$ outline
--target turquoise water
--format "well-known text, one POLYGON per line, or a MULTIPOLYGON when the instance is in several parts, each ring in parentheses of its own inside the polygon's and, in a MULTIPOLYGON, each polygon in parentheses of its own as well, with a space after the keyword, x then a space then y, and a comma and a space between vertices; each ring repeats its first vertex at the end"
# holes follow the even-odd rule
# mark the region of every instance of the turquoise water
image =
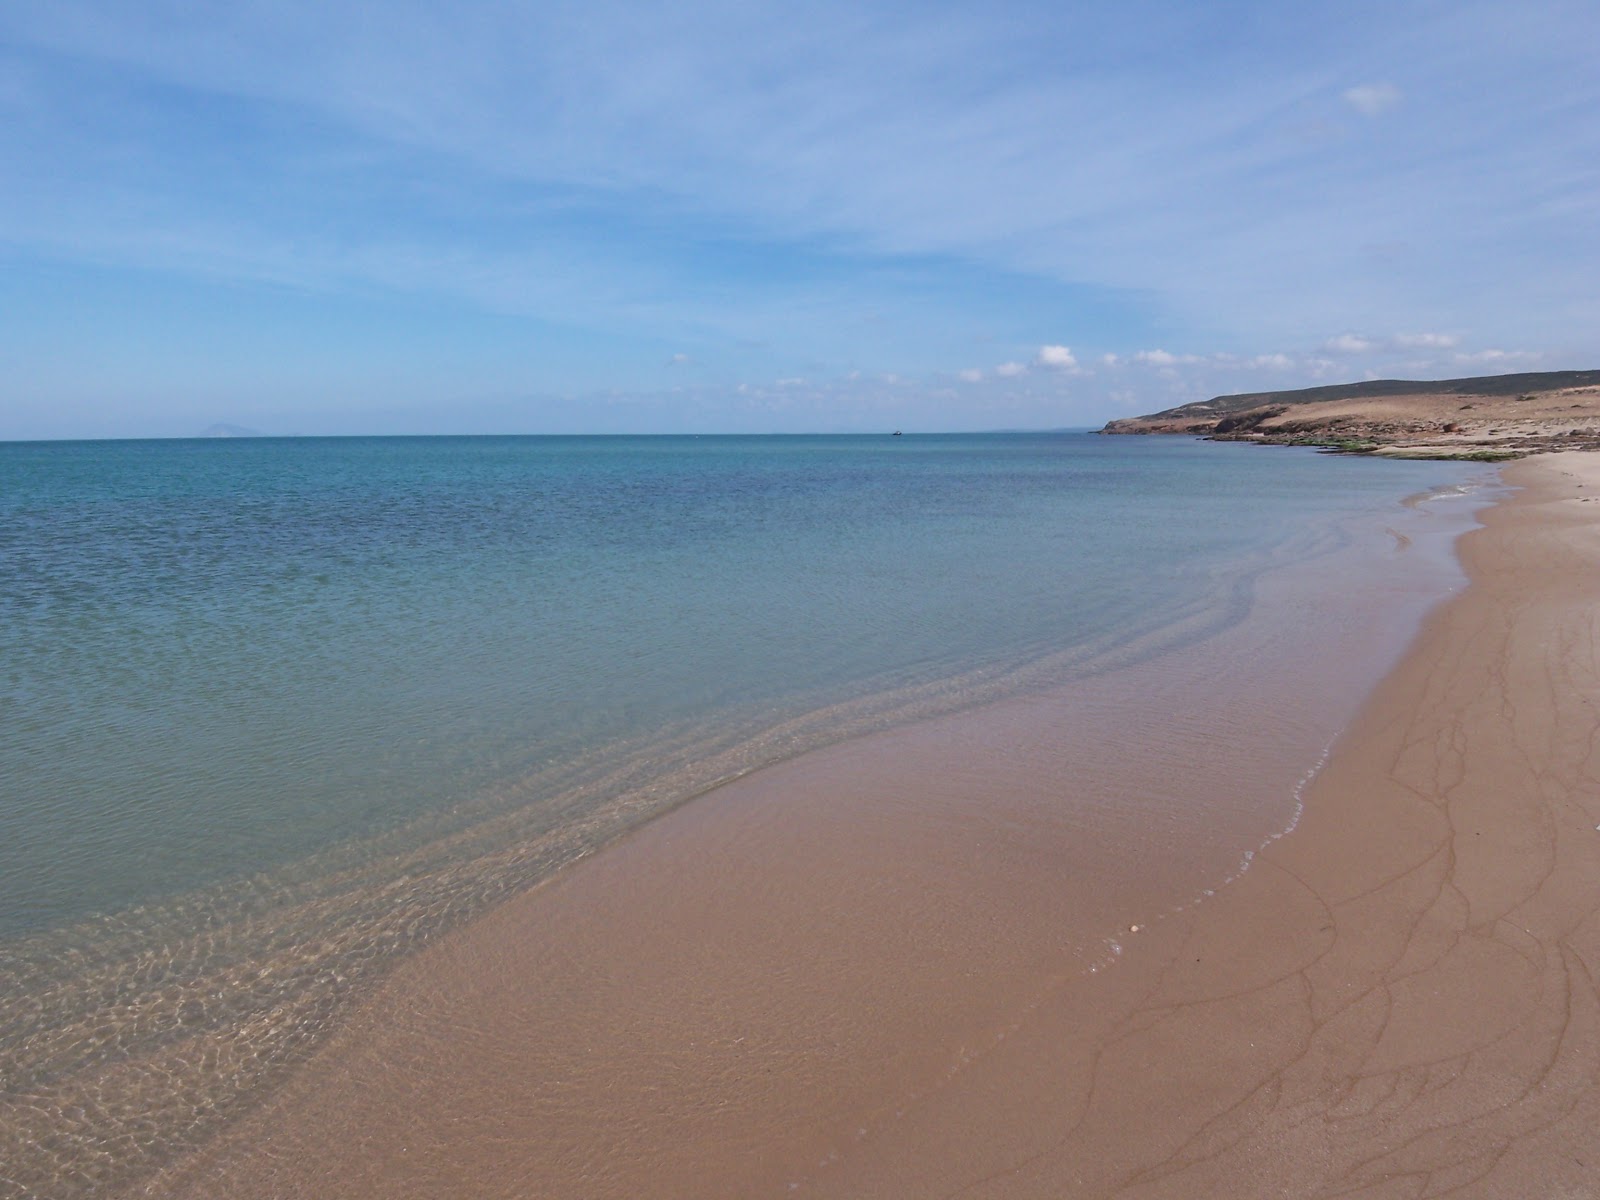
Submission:
POLYGON ((642 820, 732 775, 868 729, 1050 685, 1216 632, 1247 612, 1254 572, 1336 547, 1351 521, 1379 522, 1406 495, 1459 482, 1478 470, 1458 464, 1385 462, 1170 439, 1064 433, 966 436, 298 439, 0 444, 0 968, 13 1002, 0 1028, 6 1094, 23 1102, 0 1158, 24 1154, 60 1196, 105 1187, 181 1151, 303 1052, 382 965, 642 820))
POLYGON ((1356 509, 1461 473, 1450 465, 1370 464, 1164 440, 1008 435, 894 438, 531 438, 188 441, 0 446, 0 787, 0 934, 36 928, 250 872, 480 796, 543 764, 686 723, 783 714, 1137 634, 1217 601, 1205 582, 1339 508, 1356 509))

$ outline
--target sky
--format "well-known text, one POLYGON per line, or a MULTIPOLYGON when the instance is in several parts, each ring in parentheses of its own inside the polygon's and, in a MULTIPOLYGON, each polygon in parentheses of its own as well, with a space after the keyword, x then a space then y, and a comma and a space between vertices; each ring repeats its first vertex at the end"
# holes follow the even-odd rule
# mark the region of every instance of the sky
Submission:
POLYGON ((1122 0, 1118 3, 634 2, 24 0, 0 7, 0 439, 192 435, 221 422, 275 434, 908 431, 1076 427, 1222 394, 1372 378, 1433 378, 1600 366, 1600 7, 1591 0, 1470 3, 1122 0))

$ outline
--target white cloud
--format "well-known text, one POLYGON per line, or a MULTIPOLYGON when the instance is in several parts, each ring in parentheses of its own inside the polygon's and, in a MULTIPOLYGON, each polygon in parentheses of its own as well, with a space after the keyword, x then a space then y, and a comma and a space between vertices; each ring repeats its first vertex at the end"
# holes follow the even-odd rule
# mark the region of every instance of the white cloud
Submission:
POLYGON ((1287 355, 1282 353, 1259 354, 1247 361, 1246 365, 1252 368, 1261 369, 1288 370, 1294 366, 1294 360, 1287 355))
POLYGON ((1364 353, 1376 348, 1377 344, 1373 339, 1355 333, 1347 333, 1329 339, 1322 345, 1325 352, 1337 354, 1355 354, 1364 353))
POLYGON ((1040 347, 1034 360, 1037 365, 1056 370, 1069 370, 1077 367, 1077 361, 1069 347, 1062 345, 1045 345, 1040 347))
POLYGON ((1541 357, 1538 353, 1529 351, 1508 351, 1496 348, 1489 348, 1480 351, 1468 353, 1459 353, 1454 356, 1455 362, 1478 364, 1506 364, 1537 359, 1541 357))
POLYGON ((1107 353, 1102 356, 1101 361, 1106 367, 1115 367, 1119 365, 1121 360, 1116 353, 1107 353))
MULTIPOLYGON (((1306 51, 1342 24, 1314 7, 1252 33, 1246 73, 1227 57, 1204 66, 1210 86, 1193 86, 1188 40, 1131 10, 1106 10, 1112 49, 1137 35, 1152 55, 1142 70, 1081 71, 1036 47, 1054 43, 1089 62, 1107 47, 1064 37, 1080 23, 1068 5, 1040 9, 1035 23, 980 5, 926 20, 890 20, 876 7, 828 3, 801 29, 780 4, 714 5, 684 10, 563 1, 531 6, 471 3, 445 17, 419 0, 395 0, 392 20, 370 23, 365 5, 244 3, 189 22, 185 6, 158 0, 161 21, 112 0, 9 6, 4 41, 47 44, 63 63, 94 63, 101 83, 128 76, 131 96, 173 92, 173 107, 80 123, 78 100, 16 138, 0 219, 9 239, 31 214, 65 256, 97 257, 90 234, 111 225, 155 267, 174 270, 171 239, 202 224, 227 233, 193 259, 216 272, 360 289, 433 290, 601 331, 648 335, 636 360, 657 365, 664 337, 706 347, 720 334, 789 344, 795 360, 925 369, 903 351, 866 353, 832 326, 826 289, 747 288, 695 273, 722 255, 679 255, 710 224, 743 248, 844 247, 818 279, 923 254, 1146 299, 1157 322, 1115 328, 1131 377, 1180 363, 1164 350, 1130 361, 1128 348, 1154 343, 1297 347, 1307 329, 1492 329, 1501 345, 1596 345, 1592 165, 1599 78, 1587 60, 1600 8, 1574 4, 1560 20, 1515 20, 1497 5, 1379 8, 1326 65, 1335 81, 1308 84, 1306 51), (270 194, 248 176, 216 190, 204 141, 164 135, 177 107, 226 115, 243 99, 252 130, 276 129, 277 111, 329 133, 284 163, 266 154, 277 139, 249 143, 270 194), (1310 116, 1362 124, 1363 137, 1308 153, 1285 132, 1310 116), (372 190, 382 223, 324 204, 372 190), (32 147, 50 133, 72 134, 13 188, 15 165, 42 161, 32 147), (365 230, 349 255, 322 249, 321 229, 365 230), (1430 45, 1398 74, 1393 46, 1430 45), (651 202, 638 220, 610 224, 642 196, 651 202), (234 205, 234 193, 307 203, 234 205), (415 245, 414 264, 396 267, 394 245, 415 245), (550 233, 592 227, 604 236, 574 239, 550 233), (401 206, 393 184, 417 172, 401 206), (678 330, 660 328, 665 295, 678 330), (1380 246, 1384 286, 1372 286, 1380 246)), ((1028 324, 1004 314, 991 322, 1002 346, 1028 324)), ((738 367, 753 379, 784 372, 770 357, 738 367)), ((1448 364, 1454 345, 1413 346, 1448 364)), ((949 329, 927 329, 928 344, 949 348, 949 329)), ((1082 327, 1062 309, 1060 332, 1082 327)))
POLYGON ((1343 100, 1366 117, 1373 118, 1399 105, 1403 98, 1403 92, 1392 83, 1383 82, 1358 85, 1343 92, 1343 100))
POLYGON ((1392 339, 1393 346, 1402 349, 1451 349, 1457 344, 1459 339, 1453 335, 1433 333, 1413 333, 1411 334, 1396 334, 1392 339))
POLYGON ((666 363, 667 366, 681 366, 690 364, 692 360, 689 355, 680 352, 670 356, 666 363))
POLYGON ((1133 361, 1148 365, 1160 367, 1169 367, 1181 364, 1193 364, 1202 361, 1199 356, 1187 354, 1174 354, 1163 349, 1157 349, 1138 352, 1132 356, 1133 361))
POLYGON ((966 369, 958 372, 958 378, 967 383, 979 383, 983 378, 983 371, 979 369, 966 369))
POLYGON ((1002 378, 1013 378, 1026 373, 1027 367, 1023 364, 1014 361, 1002 363, 995 369, 995 373, 1002 378))

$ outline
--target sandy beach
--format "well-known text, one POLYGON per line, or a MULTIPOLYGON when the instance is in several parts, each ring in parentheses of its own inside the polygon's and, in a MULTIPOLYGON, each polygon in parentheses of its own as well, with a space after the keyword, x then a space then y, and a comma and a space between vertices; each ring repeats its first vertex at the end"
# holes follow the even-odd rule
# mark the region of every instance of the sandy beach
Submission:
MULTIPOLYGON (((1225 636, 1180 670, 1139 666, 1077 697, 1070 722, 1048 698, 1021 700, 844 744, 753 775, 660 819, 402 964, 375 997, 262 1107, 141 1193, 198 1197, 517 1196, 1588 1196, 1600 1193, 1600 742, 1600 603, 1600 456, 1558 453, 1507 467, 1515 492, 1457 544, 1471 584, 1428 616, 1395 669, 1348 715, 1339 648, 1375 635, 1334 581, 1300 618, 1344 625, 1297 677, 1252 693, 1253 665, 1233 662, 1225 636), (1172 687, 1192 722, 1148 730, 1167 750, 1144 765, 1124 757, 1066 780, 1037 769, 1140 734, 1136 695, 1172 687), (1299 709, 1346 727, 1325 765, 1298 795, 1312 733, 1296 724, 1299 709), (1205 717, 1211 690, 1250 695, 1222 729, 1205 717), (1242 874, 1234 845, 1268 833, 1242 874), (1060 808, 1066 784, 1103 802, 1060 808), (1236 787, 1245 754, 1253 785, 1236 787), (1135 860, 1103 850, 1138 845, 1135 860)), ((1292 623, 1262 654, 1293 654, 1292 623)))

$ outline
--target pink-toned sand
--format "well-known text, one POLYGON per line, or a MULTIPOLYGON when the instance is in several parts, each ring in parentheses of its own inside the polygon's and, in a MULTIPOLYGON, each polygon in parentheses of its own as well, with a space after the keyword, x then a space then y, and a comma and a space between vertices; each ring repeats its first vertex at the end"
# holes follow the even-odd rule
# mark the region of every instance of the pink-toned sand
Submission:
MULTIPOLYGON (((1047 696, 837 746, 743 780, 658 821, 403 964, 376 997, 259 1111, 150 1186, 149 1194, 207 1197, 1039 1196, 1247 1197, 1600 1196, 1600 652, 1600 456, 1550 455, 1507 468, 1520 491, 1459 544, 1471 585, 1431 615, 1405 657, 1365 703, 1308 791, 1297 829, 1265 846, 1241 876, 1227 848, 1286 819, 1231 787, 1247 760, 1253 788, 1293 777, 1307 752, 1292 712, 1340 675, 1337 643, 1299 679, 1253 696, 1221 731, 1204 720, 1207 688, 1240 690, 1223 640, 1176 680, 1153 665, 1076 692, 1071 729, 1047 696), (1169 753, 1094 764, 1086 748, 1137 744, 1140 688, 1191 688, 1172 708, 1196 716, 1161 730, 1169 753)), ((1338 620, 1338 591, 1306 619, 1338 620)))

